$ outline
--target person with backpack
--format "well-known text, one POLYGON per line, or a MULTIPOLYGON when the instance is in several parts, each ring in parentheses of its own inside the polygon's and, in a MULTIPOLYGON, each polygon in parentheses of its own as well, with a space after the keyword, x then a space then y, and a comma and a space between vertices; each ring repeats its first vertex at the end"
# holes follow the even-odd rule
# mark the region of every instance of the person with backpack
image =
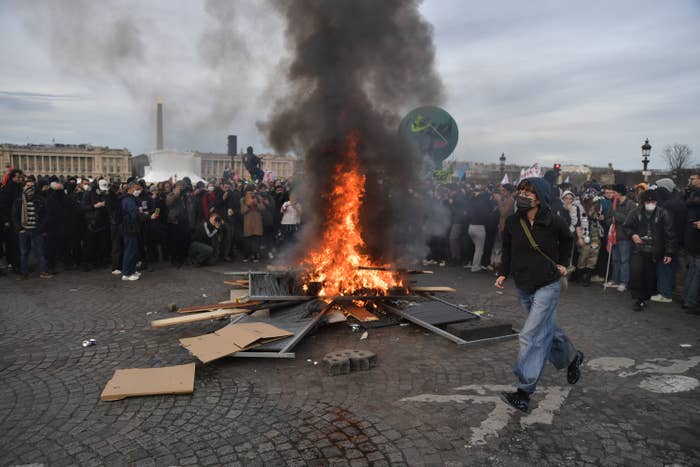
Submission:
POLYGON ((534 392, 548 359, 557 369, 567 368, 567 381, 573 385, 579 380, 584 356, 573 344, 556 322, 556 311, 560 296, 561 284, 560 279, 566 276, 573 245, 573 236, 563 218, 553 213, 549 204, 551 194, 550 185, 543 178, 531 177, 519 182, 516 200, 517 212, 506 219, 503 236, 503 247, 502 260, 495 286, 502 290, 504 281, 509 277, 513 277, 519 297, 519 301, 527 316, 519 337, 520 347, 517 359, 513 370, 519 381, 516 392, 502 392, 501 397, 509 405, 523 412, 528 412, 530 397, 534 392))

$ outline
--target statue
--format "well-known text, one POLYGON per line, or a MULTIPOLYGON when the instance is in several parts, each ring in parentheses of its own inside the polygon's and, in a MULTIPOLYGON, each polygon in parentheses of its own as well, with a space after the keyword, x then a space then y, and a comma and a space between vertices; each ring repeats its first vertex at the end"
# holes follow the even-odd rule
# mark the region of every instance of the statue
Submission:
POLYGON ((251 177, 254 181, 259 182, 263 180, 264 176, 264 171, 261 169, 262 159, 254 154, 252 146, 248 146, 246 152, 243 156, 243 163, 249 173, 251 177))

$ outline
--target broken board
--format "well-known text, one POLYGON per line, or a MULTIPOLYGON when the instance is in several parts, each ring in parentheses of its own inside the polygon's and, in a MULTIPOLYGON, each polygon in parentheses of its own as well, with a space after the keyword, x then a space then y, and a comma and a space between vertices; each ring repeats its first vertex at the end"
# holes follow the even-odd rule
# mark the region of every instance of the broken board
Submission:
POLYGON ((378 321, 379 319, 378 317, 363 307, 358 306, 353 303, 344 302, 338 304, 346 313, 361 322, 378 321))
POLYGON ((238 304, 234 303, 217 303, 213 304, 181 308, 176 311, 182 314, 200 312, 231 308, 236 308, 238 304))
POLYGON ((223 309, 202 313, 191 314, 178 317, 161 319, 152 321, 151 324, 152 328, 159 328, 207 320, 224 318, 228 316, 239 314, 250 313, 251 309, 235 308, 230 308, 228 309, 223 309))
POLYGON ((206 335, 180 339, 180 344, 201 361, 207 363, 231 354, 258 346, 265 343, 291 336, 293 333, 266 323, 254 322, 256 323, 238 323, 232 324, 206 335))
POLYGON ((107 383, 100 397, 104 401, 112 401, 119 400, 129 397, 165 394, 192 394, 194 389, 195 363, 188 364, 157 368, 117 369, 112 377, 107 383))
POLYGON ((241 288, 247 289, 249 285, 249 281, 247 280, 225 280, 223 284, 235 286, 241 288))

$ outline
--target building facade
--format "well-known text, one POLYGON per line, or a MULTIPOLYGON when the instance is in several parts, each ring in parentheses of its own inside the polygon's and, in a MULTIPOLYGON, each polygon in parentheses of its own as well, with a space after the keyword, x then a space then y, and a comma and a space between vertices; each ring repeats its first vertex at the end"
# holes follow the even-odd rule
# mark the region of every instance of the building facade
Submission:
POLYGON ((93 177, 91 178, 103 177, 115 180, 126 180, 131 174, 130 160, 132 154, 126 149, 113 149, 106 147, 96 147, 84 144, 78 145, 65 145, 61 144, 43 145, 21 145, 1 144, 0 149, 0 165, 6 169, 10 167, 21 169, 27 175, 93 177))
MULTIPOLYGON (((273 179, 276 178, 284 179, 292 177, 295 173, 296 166, 299 162, 295 157, 269 154, 257 154, 262 160, 262 168, 265 172, 270 171, 273 179)), ((226 167, 231 167, 231 156, 221 153, 210 153, 198 152, 194 154, 201 159, 201 176, 205 179, 222 177, 226 167)), ((242 154, 234 156, 233 170, 236 171, 241 178, 249 178, 249 175, 242 161, 242 154)))

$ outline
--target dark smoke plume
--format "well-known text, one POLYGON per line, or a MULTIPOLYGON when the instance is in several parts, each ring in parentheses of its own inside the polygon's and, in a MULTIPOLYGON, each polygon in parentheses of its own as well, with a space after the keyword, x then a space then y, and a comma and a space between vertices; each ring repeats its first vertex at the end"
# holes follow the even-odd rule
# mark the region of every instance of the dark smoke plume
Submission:
MULTIPOLYGON (((435 70, 435 54, 431 26, 419 15, 419 1, 393 0, 292 0, 280 3, 279 8, 286 20, 286 39, 292 54, 288 75, 292 91, 277 103, 269 121, 263 126, 273 147, 282 152, 293 150, 304 157, 305 174, 300 184, 308 191, 305 196, 305 213, 323 214, 325 208, 321 193, 329 192, 332 172, 344 149, 346 136, 355 129, 360 133, 359 155, 366 177, 366 193, 361 220, 369 254, 377 260, 397 262, 402 256, 421 254, 410 243, 426 244, 419 233, 424 224, 433 225, 425 216, 429 214, 418 198, 408 191, 420 186, 421 157, 397 140, 397 128, 403 113, 418 105, 439 104, 443 96, 443 85, 435 70)), ((308 233, 312 237, 325 227, 323 217, 313 219, 308 233)))

